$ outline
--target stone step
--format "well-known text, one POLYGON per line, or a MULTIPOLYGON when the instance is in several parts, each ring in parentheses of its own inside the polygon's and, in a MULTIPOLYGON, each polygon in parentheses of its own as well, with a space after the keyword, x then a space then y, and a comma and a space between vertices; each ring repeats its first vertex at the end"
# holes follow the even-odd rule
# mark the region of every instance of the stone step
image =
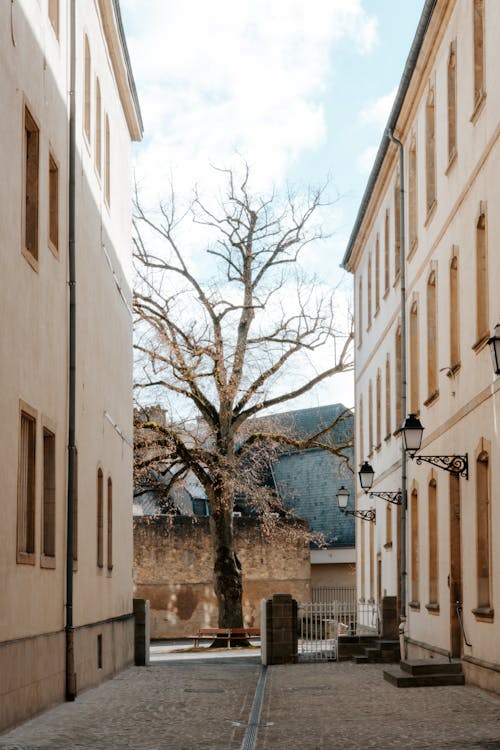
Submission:
POLYGON ((368 656, 359 654, 360 655, 356 655, 352 656, 352 661, 357 664, 365 664, 369 663, 369 659, 368 656))
POLYGON ((417 659, 413 660, 402 661, 400 664, 402 670, 412 675, 449 674, 458 674, 462 672, 462 665, 460 660, 456 660, 450 661, 446 659, 417 659))
POLYGON ((413 675, 396 666, 383 671, 384 679, 393 685, 399 688, 421 687, 465 685, 465 677, 463 673, 433 673, 413 675))

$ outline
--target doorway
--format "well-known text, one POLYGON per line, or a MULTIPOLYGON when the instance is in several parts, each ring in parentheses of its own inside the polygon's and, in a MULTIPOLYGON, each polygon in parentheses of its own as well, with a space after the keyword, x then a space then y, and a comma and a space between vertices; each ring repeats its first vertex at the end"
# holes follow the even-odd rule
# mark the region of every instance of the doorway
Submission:
POLYGON ((462 613, 462 564, 461 541, 461 504, 460 481, 459 476, 455 474, 450 474, 449 481, 450 527, 450 568, 449 581, 450 603, 450 650, 452 658, 461 658, 463 650, 463 641, 461 621, 462 613))

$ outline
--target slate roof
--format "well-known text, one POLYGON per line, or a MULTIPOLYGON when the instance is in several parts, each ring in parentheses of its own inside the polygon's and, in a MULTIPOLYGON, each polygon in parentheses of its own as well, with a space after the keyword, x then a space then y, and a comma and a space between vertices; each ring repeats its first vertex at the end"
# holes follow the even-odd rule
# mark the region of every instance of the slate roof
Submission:
MULTIPOLYGON (((336 493, 342 484, 349 490, 351 498, 354 498, 354 477, 351 470, 342 459, 319 448, 314 448, 303 451, 291 452, 281 456, 272 466, 273 479, 279 495, 287 509, 294 511, 297 516, 308 521, 311 531, 323 532, 328 548, 354 546, 355 542, 355 526, 354 517, 344 515, 338 508, 336 493)), ((353 437, 353 413, 341 404, 336 404, 289 412, 275 417, 286 420, 295 425, 297 436, 311 436, 334 421, 340 414, 347 412, 346 417, 338 424, 330 437, 330 441, 338 445, 353 437)), ((353 467, 353 448, 344 451, 353 467)))

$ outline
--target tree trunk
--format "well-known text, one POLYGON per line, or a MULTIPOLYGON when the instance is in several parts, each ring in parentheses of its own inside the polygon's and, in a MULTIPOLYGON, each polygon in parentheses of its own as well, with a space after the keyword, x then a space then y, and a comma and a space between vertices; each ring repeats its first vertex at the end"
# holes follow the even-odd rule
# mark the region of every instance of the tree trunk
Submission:
MULTIPOLYGON (((225 502, 223 510, 213 506, 210 518, 210 526, 214 555, 214 588, 218 604, 218 627, 231 628, 243 628, 242 589, 242 569, 234 547, 233 518, 232 503, 230 509, 225 502)), ((249 645, 248 641, 236 640, 233 645, 249 645)), ((216 641, 213 646, 227 645, 226 641, 216 641)))

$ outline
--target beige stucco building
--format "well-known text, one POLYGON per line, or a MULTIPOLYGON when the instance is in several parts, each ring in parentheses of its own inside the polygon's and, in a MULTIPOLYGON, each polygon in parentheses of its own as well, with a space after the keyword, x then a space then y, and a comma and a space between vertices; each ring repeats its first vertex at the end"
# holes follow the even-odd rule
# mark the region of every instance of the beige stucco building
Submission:
MULTIPOLYGON (((384 134, 343 262, 354 275, 356 314, 356 463, 369 461, 375 470, 374 491, 395 491, 404 487, 403 470, 407 464, 407 541, 406 632, 409 657, 461 656, 467 680, 500 692, 500 552, 495 542, 500 530, 500 440, 498 420, 500 378, 493 373, 487 339, 500 317, 500 297, 495 291, 500 275, 498 192, 500 188, 500 90, 495 79, 500 68, 500 4, 494 0, 427 0, 388 124, 402 145, 403 165, 400 161, 400 146, 384 134), (421 451, 422 455, 459 455, 468 457, 468 479, 431 464, 402 459, 401 434, 405 392, 408 412, 417 413, 425 429, 421 451), (400 255, 404 252, 405 300, 402 311, 400 255), (400 211, 400 179, 404 188, 404 212, 400 211), (401 356, 401 336, 407 343, 401 356)), ((357 541, 359 597, 378 601, 385 594, 401 594, 399 583, 405 567, 402 558, 401 507, 361 493, 358 485, 358 508, 376 507, 376 524, 359 521, 357 541)))
POLYGON ((142 125, 121 24, 118 3, 114 0, 18 0, 0 3, 0 99, 2 103, 0 150, 3 178, 0 187, 0 367, 2 514, 0 535, 0 730, 113 674, 133 659, 132 571, 132 448, 130 238, 131 231, 130 142, 141 138, 142 125), (68 507, 74 507, 74 560, 67 578, 68 507), (68 493, 68 472, 76 474, 68 493))

